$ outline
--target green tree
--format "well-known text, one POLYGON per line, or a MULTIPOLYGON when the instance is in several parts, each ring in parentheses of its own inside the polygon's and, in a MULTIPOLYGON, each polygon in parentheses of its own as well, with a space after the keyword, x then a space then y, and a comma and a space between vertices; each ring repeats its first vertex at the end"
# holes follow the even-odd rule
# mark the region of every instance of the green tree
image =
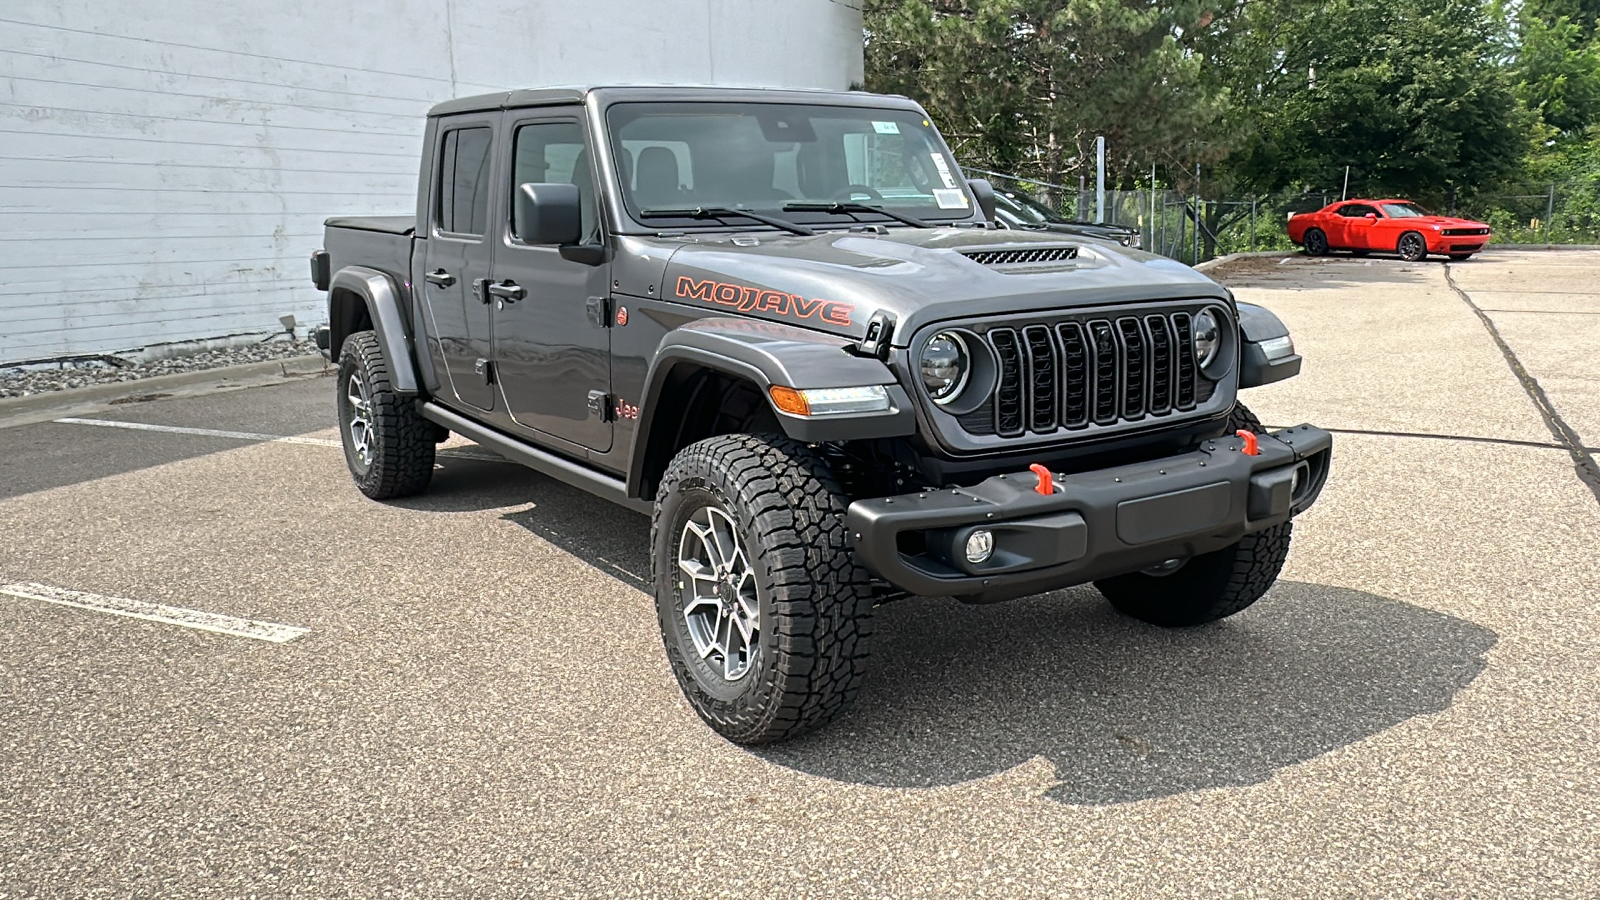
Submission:
POLYGON ((1092 171, 1095 136, 1106 136, 1113 169, 1149 165, 1152 151, 1188 160, 1181 148, 1206 145, 1225 99, 1203 75, 1204 59, 1194 51, 1193 36, 1215 24, 1217 4, 1194 0, 869 0, 865 7, 867 82, 869 89, 908 94, 927 104, 963 160, 1053 182, 1063 182, 1068 174, 1092 171))
POLYGON ((1526 146, 1526 131, 1507 74, 1495 57, 1503 42, 1498 20, 1481 0, 1417 0, 1399 5, 1388 0, 1337 0, 1331 3, 1294 1, 1251 4, 1240 24, 1232 62, 1214 74, 1227 83, 1236 106, 1231 126, 1240 143, 1229 162, 1241 184, 1262 191, 1335 185, 1347 164, 1364 192, 1407 194, 1436 199, 1499 178, 1514 169, 1526 146))
POLYGON ((1538 0, 1520 5, 1515 12, 1515 34, 1513 44, 1513 63, 1517 97, 1551 132, 1546 138, 1580 134, 1600 118, 1600 34, 1596 34, 1596 17, 1600 12, 1600 1, 1580 3, 1575 0, 1538 0))

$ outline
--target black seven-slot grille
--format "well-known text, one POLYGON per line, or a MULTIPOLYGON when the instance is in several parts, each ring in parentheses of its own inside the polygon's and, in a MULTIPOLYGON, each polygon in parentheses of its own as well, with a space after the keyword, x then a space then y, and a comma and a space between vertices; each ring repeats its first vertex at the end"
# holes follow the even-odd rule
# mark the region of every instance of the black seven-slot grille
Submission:
POLYGON ((1190 410, 1209 399, 1216 386, 1198 371, 1191 344, 1192 318, 1188 311, 1131 315, 1059 323, 995 326, 982 335, 994 352, 997 368, 993 398, 959 419, 964 430, 973 434, 996 434, 1006 437, 1130 421, 1190 410))

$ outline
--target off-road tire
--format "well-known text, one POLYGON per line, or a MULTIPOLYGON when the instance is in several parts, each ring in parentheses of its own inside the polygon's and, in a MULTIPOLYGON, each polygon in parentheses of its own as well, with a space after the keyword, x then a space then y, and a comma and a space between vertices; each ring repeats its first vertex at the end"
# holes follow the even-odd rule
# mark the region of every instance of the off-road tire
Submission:
POLYGON ((1307 254, 1313 256, 1324 256, 1328 254, 1330 248, 1325 232, 1319 228, 1309 228, 1303 235, 1302 244, 1307 254))
POLYGON ((417 412, 415 399, 395 394, 389 364, 373 331, 351 333, 341 349, 336 392, 341 437, 348 467, 359 490, 370 499, 381 500, 412 496, 425 490, 431 480, 435 462, 435 445, 438 429, 417 412), (370 462, 359 459, 351 424, 354 407, 350 399, 350 379, 362 378, 370 411, 370 462))
POLYGON ((855 560, 843 520, 848 502, 824 460, 807 446, 781 436, 733 434, 704 439, 682 450, 668 466, 658 490, 651 531, 652 580, 663 641, 671 669, 691 707, 714 730, 737 744, 761 744, 785 739, 822 726, 846 711, 858 694, 866 672, 873 603, 868 572, 855 560), (710 503, 731 516, 754 578, 759 605, 758 653, 743 676, 729 682, 696 650, 684 617, 685 588, 678 555, 685 522, 710 503))
MULTIPOLYGON (((1293 522, 1286 522, 1248 535, 1231 546, 1189 559, 1178 570, 1160 575, 1135 572, 1094 582, 1096 587, 1120 613, 1162 627, 1192 627, 1234 615, 1256 602, 1275 582, 1288 554, 1293 522)), ((1246 429, 1259 433, 1264 431, 1258 418, 1242 404, 1237 405, 1229 421, 1229 430, 1246 429)))
POLYGON ((1411 262, 1423 261, 1428 256, 1426 240, 1419 232, 1409 231, 1400 236, 1397 242, 1397 252, 1404 261, 1411 262))

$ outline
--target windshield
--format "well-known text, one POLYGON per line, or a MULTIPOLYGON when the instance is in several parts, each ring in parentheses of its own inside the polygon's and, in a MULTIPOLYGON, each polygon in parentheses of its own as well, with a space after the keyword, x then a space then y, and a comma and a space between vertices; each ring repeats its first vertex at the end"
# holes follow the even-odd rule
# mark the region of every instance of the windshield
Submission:
POLYGON ((1410 203, 1387 203, 1381 205, 1388 216, 1395 218, 1406 218, 1432 216, 1433 214, 1421 206, 1410 203))
POLYGON ((1054 221, 1062 221, 1060 217, 1052 214, 1050 210, 1026 195, 1019 192, 1003 191, 996 194, 997 205, 1004 207, 1017 219, 1024 224, 1044 225, 1054 221))
MULTIPOLYGON (((894 220, 859 208, 785 210, 796 205, 846 203, 880 206, 920 219, 943 221, 969 218, 974 208, 956 164, 927 118, 912 110, 727 102, 681 103, 623 103, 610 106, 607 117, 625 203, 635 218, 648 213, 649 224, 683 227, 708 224, 705 218, 662 216, 661 211, 753 210, 800 223, 819 224, 894 220)), ((751 225, 750 220, 729 216, 726 224, 751 225)))

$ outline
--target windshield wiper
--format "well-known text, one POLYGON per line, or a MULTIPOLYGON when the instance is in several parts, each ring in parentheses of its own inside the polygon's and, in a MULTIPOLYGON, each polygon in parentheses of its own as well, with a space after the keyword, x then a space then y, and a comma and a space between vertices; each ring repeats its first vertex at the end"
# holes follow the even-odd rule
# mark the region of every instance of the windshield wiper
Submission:
POLYGON ((796 235, 811 236, 817 233, 812 229, 784 219, 744 210, 717 206, 703 207, 675 209, 654 209, 644 210, 639 213, 639 218, 663 218, 722 219, 730 216, 741 217, 782 229, 796 235))
POLYGON ((783 206, 784 211, 794 211, 840 213, 846 214, 866 212, 879 214, 904 224, 921 228, 932 228, 934 225, 922 219, 888 210, 884 208, 857 202, 830 202, 826 203, 804 202, 790 202, 783 206))

